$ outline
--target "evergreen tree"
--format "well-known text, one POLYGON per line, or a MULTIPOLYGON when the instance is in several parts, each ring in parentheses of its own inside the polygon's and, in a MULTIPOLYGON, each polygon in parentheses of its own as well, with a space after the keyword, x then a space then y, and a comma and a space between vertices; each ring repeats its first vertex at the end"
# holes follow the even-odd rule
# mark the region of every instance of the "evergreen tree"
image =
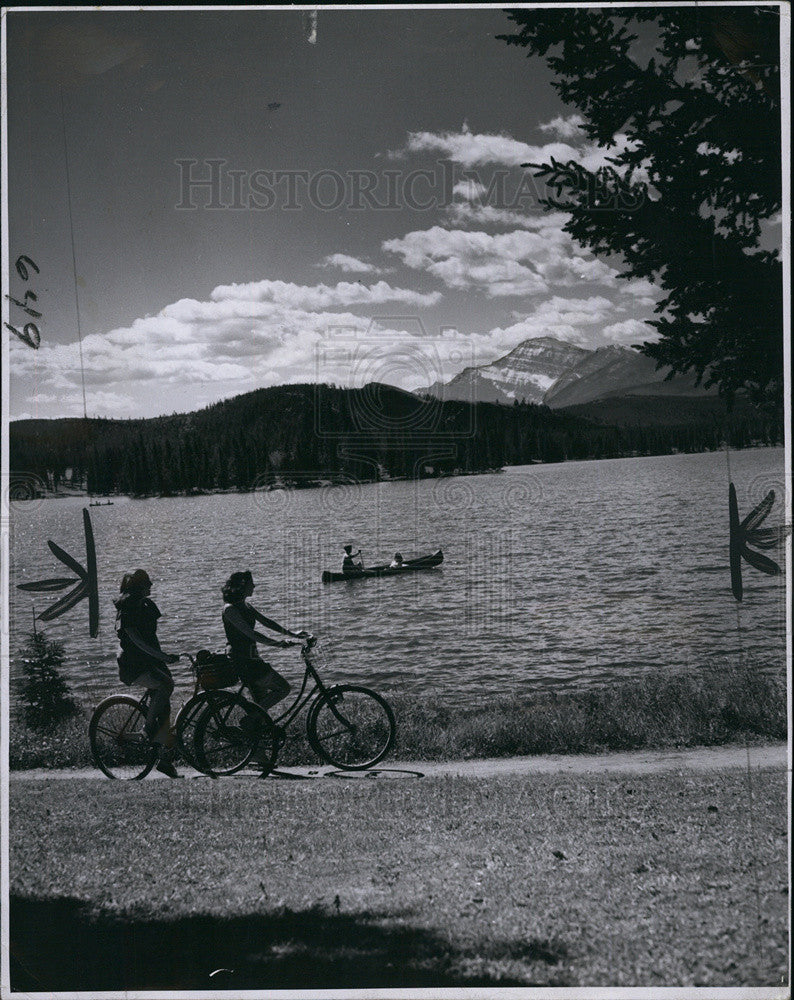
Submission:
POLYGON ((660 341, 640 347, 648 355, 679 373, 691 371, 730 398, 741 387, 780 402, 783 388, 783 335, 782 263, 778 253, 760 248, 763 229, 781 210, 781 137, 778 9, 761 6, 519 10, 509 14, 519 30, 500 38, 545 58, 557 76, 553 84, 565 102, 578 110, 586 136, 603 146, 616 145, 611 163, 592 171, 572 161, 529 165, 556 193, 542 203, 571 215, 564 228, 577 242, 598 254, 621 255, 626 265, 622 276, 653 280, 665 293, 650 324, 659 331, 660 341), (641 33, 646 47, 652 34, 656 51, 650 61, 640 60, 635 42, 641 33))
POLYGON ((50 729, 63 720, 79 713, 79 708, 70 695, 68 685, 60 673, 65 657, 63 644, 56 641, 49 641, 42 630, 29 633, 25 647, 19 651, 22 662, 23 677, 21 683, 21 696, 25 720, 30 727, 41 730, 50 729))

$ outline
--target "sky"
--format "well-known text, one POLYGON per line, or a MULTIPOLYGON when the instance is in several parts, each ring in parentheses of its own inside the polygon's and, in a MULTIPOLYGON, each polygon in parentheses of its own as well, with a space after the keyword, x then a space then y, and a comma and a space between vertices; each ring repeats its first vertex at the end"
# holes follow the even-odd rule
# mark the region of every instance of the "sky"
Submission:
MULTIPOLYGON (((150 416, 190 410, 263 386, 319 380, 352 386, 380 380, 412 389, 450 378, 469 364, 488 364, 530 337, 551 336, 589 348, 654 339, 647 325, 660 294, 648 281, 619 279, 620 262, 593 258, 561 230, 566 217, 538 206, 542 191, 520 164, 554 158, 597 165, 611 152, 591 145, 555 91, 546 63, 495 37, 513 27, 504 11, 449 9, 439 10, 319 10, 315 20, 301 10, 8 12, 9 253, 12 262, 25 253, 40 268, 24 281, 12 267, 9 292, 20 301, 32 289, 42 343, 35 351, 10 334, 10 418, 78 416, 93 416, 150 416)), ((9 319, 19 327, 30 318, 11 302, 9 319)))

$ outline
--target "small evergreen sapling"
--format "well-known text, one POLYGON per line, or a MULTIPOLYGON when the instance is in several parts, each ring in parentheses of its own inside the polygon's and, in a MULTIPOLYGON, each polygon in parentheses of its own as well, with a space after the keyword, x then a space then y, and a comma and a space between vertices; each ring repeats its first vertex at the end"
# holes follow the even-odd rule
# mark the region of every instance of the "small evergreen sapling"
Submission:
POLYGON ((60 672, 66 656, 63 643, 48 640, 45 631, 29 632, 26 644, 19 652, 22 659, 23 678, 21 684, 21 692, 25 720, 32 728, 42 730, 52 728, 60 722, 79 713, 79 707, 70 695, 68 684, 60 672))

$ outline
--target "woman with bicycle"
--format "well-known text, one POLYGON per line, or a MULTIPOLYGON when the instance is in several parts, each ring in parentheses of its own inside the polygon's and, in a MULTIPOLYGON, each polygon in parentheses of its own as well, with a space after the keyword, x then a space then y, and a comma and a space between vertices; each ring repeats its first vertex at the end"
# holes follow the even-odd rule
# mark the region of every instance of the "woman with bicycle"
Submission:
POLYGON ((282 675, 257 655, 257 643, 283 648, 301 644, 300 640, 310 635, 307 631, 294 632, 269 619, 249 604, 247 599, 252 596, 255 586, 250 571, 232 573, 221 591, 225 602, 222 618, 227 640, 227 654, 232 661, 241 679, 251 692, 254 700, 265 712, 284 698, 290 690, 290 685, 282 675), (257 623, 283 635, 289 636, 298 641, 276 640, 254 629, 257 623))
POLYGON ((160 748, 157 770, 172 778, 180 777, 173 765, 173 740, 170 723, 170 698, 175 685, 168 665, 180 659, 177 654, 167 654, 161 649, 156 632, 161 612, 149 596, 153 584, 143 569, 137 569, 132 573, 125 574, 120 584, 120 595, 115 602, 117 613, 117 632, 122 650, 118 658, 120 679, 127 685, 140 685, 152 692, 144 730, 146 737, 160 748))

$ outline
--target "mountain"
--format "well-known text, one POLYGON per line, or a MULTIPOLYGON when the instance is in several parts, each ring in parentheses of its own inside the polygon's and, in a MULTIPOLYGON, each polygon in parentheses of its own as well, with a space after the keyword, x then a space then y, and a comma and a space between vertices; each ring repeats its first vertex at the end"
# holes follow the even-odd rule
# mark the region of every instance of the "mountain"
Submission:
POLYGON ((313 483, 421 476, 433 472, 476 472, 513 464, 591 454, 595 448, 620 453, 630 446, 585 420, 535 406, 501 406, 451 401, 428 406, 427 400, 392 386, 372 383, 360 389, 343 389, 325 385, 301 384, 258 389, 190 413, 127 420, 68 418, 49 420, 29 419, 10 422, 10 467, 15 470, 12 483, 14 498, 31 498, 65 483, 93 494, 125 493, 135 495, 186 493, 233 489, 264 489, 279 482, 313 483))
POLYGON ((664 396, 691 396, 716 395, 716 389, 707 391, 700 387, 695 387, 694 376, 676 376, 665 382, 670 369, 665 367, 657 371, 655 361, 630 347, 610 346, 592 351, 552 386, 544 398, 545 404, 555 409, 582 404, 617 395, 664 396))
POLYGON ((555 409, 587 403, 614 395, 699 396, 706 394, 704 390, 695 386, 692 376, 677 376, 666 383, 667 367, 657 371, 654 361, 633 348, 612 346, 591 350, 580 348, 551 337, 541 337, 524 341, 505 356, 487 365, 467 368, 446 384, 437 382, 424 392, 437 398, 508 403, 519 400, 546 405, 555 409))
POLYGON ((424 391, 428 394, 447 400, 453 399, 474 402, 490 402, 511 403, 515 400, 538 404, 543 403, 547 392, 567 373, 586 358, 591 352, 551 337, 527 339, 503 357, 487 365, 467 368, 445 385, 438 382, 424 391))
MULTIPOLYGON (((343 389, 325 385, 299 384, 256 390, 190 413, 144 419, 120 420, 75 418, 13 421, 9 427, 11 496, 15 500, 31 499, 64 486, 92 494, 167 495, 224 490, 263 490, 281 484, 353 483, 400 477, 479 472, 510 465, 716 449, 727 439, 733 448, 776 443, 783 440, 783 413, 763 414, 748 406, 727 412, 722 399, 623 395, 557 410, 515 400, 510 406, 452 401, 429 405, 427 400, 387 385, 370 384, 360 389, 343 389)), ((515 372, 522 355, 514 357, 515 372)))

